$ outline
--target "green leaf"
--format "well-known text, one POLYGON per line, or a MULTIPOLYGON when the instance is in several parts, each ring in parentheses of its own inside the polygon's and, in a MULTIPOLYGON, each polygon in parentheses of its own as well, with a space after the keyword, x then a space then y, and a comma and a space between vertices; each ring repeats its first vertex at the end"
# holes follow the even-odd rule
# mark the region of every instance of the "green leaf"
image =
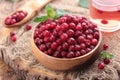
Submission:
POLYGON ((108 52, 106 51, 102 51, 101 56, 103 58, 107 58, 112 59, 114 56, 108 52))
POLYGON ((48 4, 45 8, 46 12, 47 12, 47 16, 52 17, 50 18, 55 18, 55 12, 53 8, 49 5, 48 4))
POLYGON ((69 14, 69 12, 59 9, 57 9, 56 12, 56 18, 57 18, 63 15, 68 14, 69 14))
POLYGON ((32 21, 37 22, 44 22, 49 18, 51 17, 48 16, 39 16, 41 17, 37 17, 32 21))
POLYGON ((80 6, 85 8, 89 8, 89 0, 79 0, 79 4, 80 6))

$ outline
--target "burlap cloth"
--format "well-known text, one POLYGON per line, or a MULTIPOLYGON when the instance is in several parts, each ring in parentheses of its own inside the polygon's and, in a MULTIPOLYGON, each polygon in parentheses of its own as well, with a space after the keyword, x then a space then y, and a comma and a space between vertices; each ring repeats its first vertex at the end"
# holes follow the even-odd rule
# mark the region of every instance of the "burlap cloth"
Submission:
MULTIPOLYGON (((116 31, 118 32, 110 33, 103 33, 103 39, 102 43, 105 43, 109 45, 109 47, 108 51, 114 55, 114 58, 112 59, 110 64, 106 66, 104 70, 99 70, 97 67, 98 62, 102 61, 101 60, 100 57, 91 65, 85 69, 82 70, 80 69, 72 71, 62 72, 53 71, 43 67, 36 59, 33 55, 32 52, 30 44, 30 41, 31 35, 34 29, 34 25, 38 24, 36 23, 34 23, 32 19, 29 23, 33 25, 32 30, 28 31, 24 31, 25 25, 21 26, 18 30, 15 31, 17 36, 17 42, 13 43, 9 40, 9 36, 2 41, 1 42, 0 45, 0 49, 3 54, 1 58, 4 62, 12 68, 13 68, 12 71, 14 72, 18 71, 18 72, 26 70, 30 71, 29 70, 29 69, 34 68, 42 69, 52 73, 58 74, 59 77, 59 74, 63 73, 62 79, 64 80, 66 76, 66 75, 71 74, 70 78, 68 79, 73 80, 120 80, 120 43, 120 30, 116 31), (19 65, 19 68, 18 67, 19 65), (18 70, 19 69, 19 71, 18 70)), ((55 0, 50 3, 55 9, 62 9, 72 13, 72 14, 85 16, 89 18, 89 10, 78 6, 78 0, 55 0)), ((15 9, 22 5, 23 3, 28 1, 29 0, 25 0, 20 1, 22 2, 12 3, 8 1, 0 0, 0 32, 2 31, 3 25, 2 27, 2 22, 5 16, 7 15, 15 9)), ((20 75, 16 77, 13 79, 11 80, 19 80, 17 79, 24 80, 44 80, 30 77, 35 75, 33 73, 32 75, 28 72, 27 71, 25 75, 20 75)), ((39 12, 39 15, 44 15, 45 11, 43 10, 39 12)), ((11 76, 7 74, 6 74, 2 80, 10 80, 5 78, 7 76, 11 76)), ((0 37, 1 40, 2 40, 2 37, 0 37)), ((18 74, 20 73, 15 73, 18 74)))

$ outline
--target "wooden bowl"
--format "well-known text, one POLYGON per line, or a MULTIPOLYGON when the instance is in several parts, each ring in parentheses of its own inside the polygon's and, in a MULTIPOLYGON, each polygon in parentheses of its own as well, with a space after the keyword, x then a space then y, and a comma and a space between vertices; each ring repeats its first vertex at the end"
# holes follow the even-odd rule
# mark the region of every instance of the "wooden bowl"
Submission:
POLYGON ((100 35, 99 41, 95 48, 88 53, 82 56, 74 58, 56 58, 48 55, 39 50, 35 43, 34 44, 33 34, 31 40, 31 44, 33 52, 33 53, 40 63, 46 67, 53 70, 67 70, 72 69, 72 68, 82 64, 86 62, 88 60, 95 54, 97 54, 97 50, 98 51, 102 40, 102 36, 100 30, 99 33, 99 37, 100 35))

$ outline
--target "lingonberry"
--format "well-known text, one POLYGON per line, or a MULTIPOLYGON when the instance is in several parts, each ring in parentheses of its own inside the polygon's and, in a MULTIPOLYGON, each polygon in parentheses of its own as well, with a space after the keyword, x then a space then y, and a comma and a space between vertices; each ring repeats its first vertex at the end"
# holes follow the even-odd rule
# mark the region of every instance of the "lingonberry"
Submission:
POLYGON ((71 52, 71 51, 67 54, 67 58, 73 58, 74 56, 74 52, 71 52))
POLYGON ((11 39, 11 41, 16 42, 17 39, 15 35, 10 37, 11 39))
POLYGON ((63 33, 60 37, 61 40, 64 41, 68 40, 68 35, 65 33, 63 33))
POLYGON ((65 51, 66 50, 69 48, 69 44, 66 42, 65 41, 62 45, 62 47, 65 51))
POLYGON ((57 49, 58 45, 56 42, 54 42, 51 44, 51 48, 54 50, 57 49))
POLYGON ((68 42, 69 45, 75 45, 76 44, 76 40, 75 39, 71 37, 72 38, 69 38, 67 42, 68 42))
POLYGON ((67 31, 68 36, 70 37, 74 36, 75 33, 74 30, 70 29, 67 31))
POLYGON ((94 38, 93 40, 92 38, 91 44, 95 45, 96 46, 98 42, 98 40, 94 38))
POLYGON ((76 51, 75 54, 76 57, 82 56, 81 55, 80 51, 76 51))
POLYGON ((26 30, 31 30, 32 26, 31 24, 27 24, 25 27, 26 30))
POLYGON ((74 45, 70 45, 69 47, 69 51, 75 51, 75 46, 74 45))
POLYGON ((108 45, 106 44, 104 44, 103 47, 104 50, 107 50, 108 49, 108 45))
POLYGON ((39 47, 40 50, 42 51, 46 51, 46 47, 45 44, 41 44, 39 47))
POLYGON ((110 59, 106 58, 105 57, 104 62, 105 64, 109 64, 110 63, 110 59))
POLYGON ((16 34, 14 32, 10 32, 10 37, 14 36, 16 34))
POLYGON ((62 51, 61 54, 61 55, 64 59, 67 55, 67 52, 66 51, 62 51))
POLYGON ((104 69, 105 65, 103 62, 99 62, 101 63, 98 63, 98 69, 102 69, 100 70, 104 69))

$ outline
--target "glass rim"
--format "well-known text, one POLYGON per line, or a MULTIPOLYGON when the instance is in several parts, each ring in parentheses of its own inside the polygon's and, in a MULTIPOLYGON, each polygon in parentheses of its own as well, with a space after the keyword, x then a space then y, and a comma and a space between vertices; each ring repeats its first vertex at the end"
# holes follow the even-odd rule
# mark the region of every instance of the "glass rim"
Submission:
POLYGON ((120 3, 119 3, 115 5, 107 5, 100 3, 95 0, 91 0, 94 1, 95 4, 102 6, 109 7, 107 6, 114 7, 120 6, 120 3))

